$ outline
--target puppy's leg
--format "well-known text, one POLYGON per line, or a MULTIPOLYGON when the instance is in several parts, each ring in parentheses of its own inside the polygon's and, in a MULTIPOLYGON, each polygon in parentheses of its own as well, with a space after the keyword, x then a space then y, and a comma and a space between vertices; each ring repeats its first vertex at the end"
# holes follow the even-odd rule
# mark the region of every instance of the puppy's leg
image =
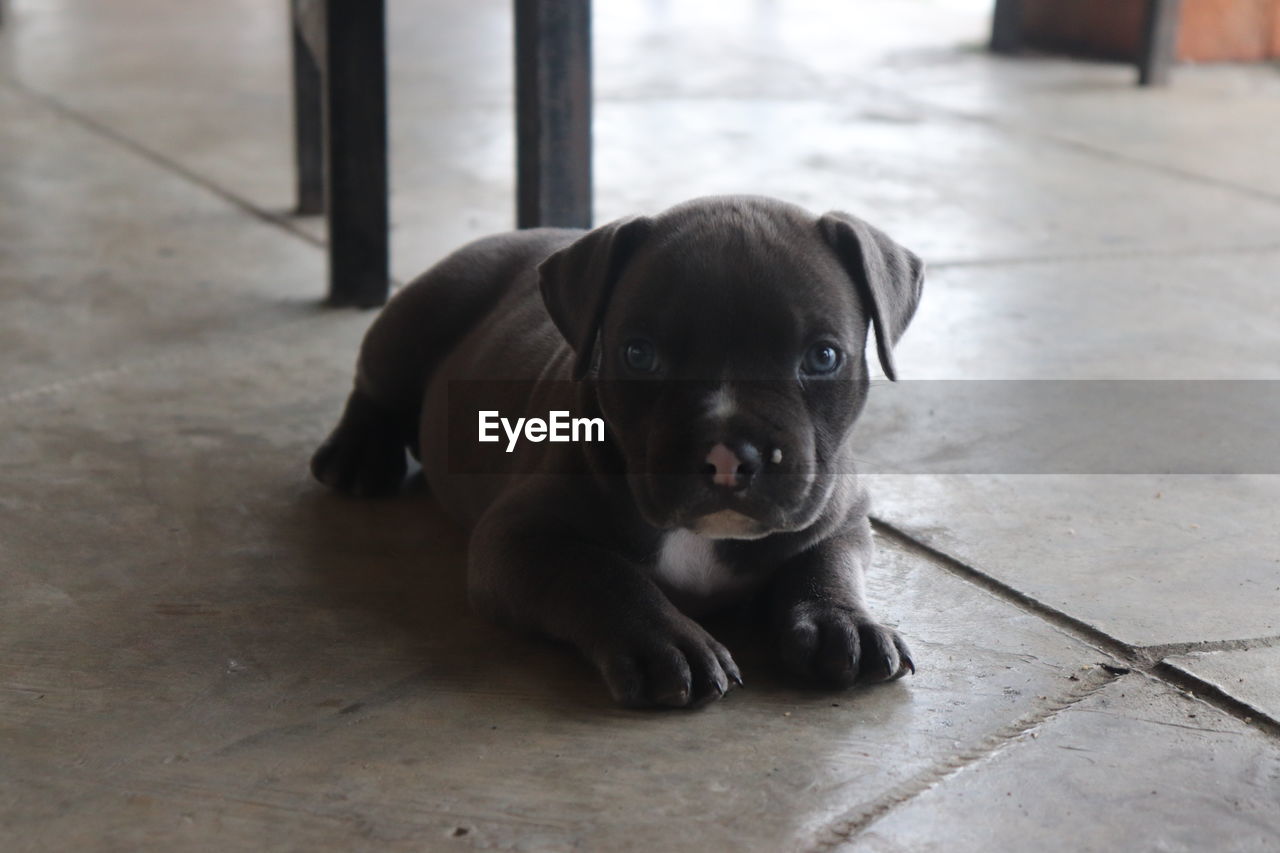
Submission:
POLYGON ((896 631, 877 623, 864 603, 862 575, 872 553, 869 527, 864 519, 858 530, 824 541, 780 568, 768 602, 770 627, 783 665, 794 674, 825 685, 836 686, 892 680, 916 670, 908 647, 896 631))
POLYGON ((729 651, 698 624, 674 607, 643 569, 611 550, 596 543, 562 519, 548 517, 504 501, 490 510, 475 529, 470 546, 469 589, 473 606, 495 620, 530 629, 573 644, 601 673, 615 701, 627 707, 695 707, 717 699, 742 679, 729 651))
POLYGON ((310 470, 320 482, 345 493, 362 497, 392 494, 398 490, 407 470, 405 453, 407 440, 412 430, 412 418, 383 409, 367 394, 357 388, 351 394, 338 424, 312 457, 310 470))
POLYGON ((338 490, 361 496, 391 494, 399 488, 407 469, 405 446, 417 454, 419 415, 428 378, 456 340, 481 318, 505 283, 503 276, 491 275, 490 267, 502 257, 500 252, 485 250, 494 240, 478 242, 448 257, 397 293, 372 323, 362 343, 354 387, 338 425, 313 456, 310 468, 318 480, 338 490))

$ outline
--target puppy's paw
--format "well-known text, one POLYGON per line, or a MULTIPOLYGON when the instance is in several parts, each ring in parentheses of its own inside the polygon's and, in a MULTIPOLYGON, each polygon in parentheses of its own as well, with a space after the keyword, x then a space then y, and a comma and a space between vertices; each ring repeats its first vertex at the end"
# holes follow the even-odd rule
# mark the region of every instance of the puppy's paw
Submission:
POLYGON ((311 458, 311 471, 317 480, 339 491, 359 497, 381 496, 395 493, 399 489, 407 470, 404 439, 393 420, 383 415, 358 394, 353 394, 339 424, 311 458))
POLYGON ((783 664, 796 675, 828 686, 846 686, 856 683, 871 683, 896 679, 916 670, 910 651, 896 631, 876 623, 865 615, 851 608, 825 604, 804 603, 795 606, 785 615, 780 626, 779 651, 783 664))
POLYGON ((728 650, 697 624, 691 621, 683 625, 674 625, 627 640, 614 641, 596 655, 597 664, 615 701, 629 708, 676 707, 698 707, 720 698, 734 686, 743 684, 739 670, 728 650))

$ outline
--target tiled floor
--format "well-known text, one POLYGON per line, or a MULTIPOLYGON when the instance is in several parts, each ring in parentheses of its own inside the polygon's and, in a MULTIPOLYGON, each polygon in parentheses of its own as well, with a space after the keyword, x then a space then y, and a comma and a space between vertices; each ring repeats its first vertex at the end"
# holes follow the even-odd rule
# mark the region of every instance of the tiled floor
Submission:
MULTIPOLYGON (((751 638, 728 636, 750 686, 697 713, 617 711, 586 666, 559 648, 503 632, 466 613, 461 574, 465 538, 421 495, 365 503, 339 499, 308 480, 305 461, 337 413, 367 314, 318 308, 325 268, 318 221, 282 220, 291 191, 284 4, 237 0, 196 6, 151 0, 13 0, 0 37, 0 849, 483 849, 1280 850, 1280 476, 882 475, 874 480, 882 547, 870 594, 914 645, 920 674, 889 686, 841 693, 801 692, 775 678, 751 638)), ((864 214, 925 256, 933 268, 920 314, 898 353, 900 373, 916 379, 1279 379, 1280 369, 1280 77, 1272 67, 1181 68, 1168 91, 1137 91, 1129 68, 1046 59, 996 60, 977 50, 986 21, 968 0, 677 3, 613 0, 596 4, 598 219, 650 210, 709 191, 752 191, 864 214)), ((395 270, 406 279, 464 239, 511 226, 510 4, 494 0, 391 3, 395 270)))

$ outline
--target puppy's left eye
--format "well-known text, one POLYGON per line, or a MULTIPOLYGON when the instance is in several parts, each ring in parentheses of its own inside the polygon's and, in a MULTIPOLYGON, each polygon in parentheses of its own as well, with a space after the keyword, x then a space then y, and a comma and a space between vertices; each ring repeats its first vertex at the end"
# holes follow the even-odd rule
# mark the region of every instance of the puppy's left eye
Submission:
POLYGON ((831 343, 821 342, 810 346, 803 356, 801 367, 802 372, 809 375, 823 375, 832 373, 838 369, 842 362, 842 352, 831 343))
POLYGON ((641 338, 633 338, 624 344, 622 354, 627 367, 634 371, 641 373, 653 373, 657 371, 659 366, 656 349, 651 341, 641 338))

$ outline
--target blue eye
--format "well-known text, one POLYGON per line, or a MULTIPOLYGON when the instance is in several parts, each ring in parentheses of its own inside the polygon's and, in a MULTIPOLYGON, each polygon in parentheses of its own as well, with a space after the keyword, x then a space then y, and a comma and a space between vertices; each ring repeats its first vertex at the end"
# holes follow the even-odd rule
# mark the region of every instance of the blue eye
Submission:
POLYGON ((829 343, 821 342, 811 346, 804 354, 801 365, 802 372, 809 375, 823 375, 835 372, 840 366, 842 362, 842 353, 837 347, 829 343))
POLYGON ((659 366, 655 347, 653 343, 645 339, 636 338, 626 342, 623 347, 623 358, 628 368, 637 372, 646 373, 656 372, 659 366))

